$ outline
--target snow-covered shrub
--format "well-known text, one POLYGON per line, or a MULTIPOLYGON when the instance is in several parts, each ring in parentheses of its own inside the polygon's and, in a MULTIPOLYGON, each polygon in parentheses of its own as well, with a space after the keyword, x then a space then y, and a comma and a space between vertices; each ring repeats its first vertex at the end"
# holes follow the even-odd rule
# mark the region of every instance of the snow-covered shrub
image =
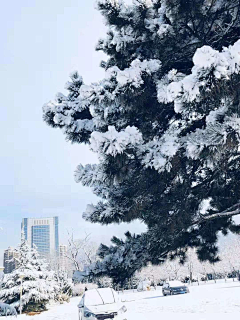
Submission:
POLYGON ((66 294, 64 295, 72 296, 73 286, 72 279, 68 278, 67 272, 62 271, 58 271, 60 272, 55 273, 55 278, 59 286, 61 294, 66 294))
POLYGON ((128 280, 124 285, 122 289, 126 290, 137 289, 137 288, 139 284, 141 280, 142 282, 142 279, 140 279, 135 275, 133 276, 129 279, 128 280))
POLYGON ((106 276, 105 277, 101 277, 97 279, 96 284, 97 284, 99 288, 106 288, 111 287, 113 286, 112 279, 106 276))
POLYGON ((137 291, 146 291, 150 290, 151 285, 151 281, 147 280, 143 280, 145 281, 142 281, 138 284, 137 291))
POLYGON ((56 299, 56 298, 60 291, 59 285, 54 278, 54 273, 47 270, 45 263, 40 259, 36 248, 31 248, 28 244, 23 235, 22 236, 21 243, 18 250, 19 255, 18 262, 18 268, 11 273, 5 276, 2 282, 0 290, 0 300, 10 305, 20 311, 20 294, 22 291, 22 311, 25 312, 46 310, 46 306, 49 301, 56 299))
POLYGON ((84 293, 87 288, 87 290, 91 289, 95 289, 98 288, 97 284, 93 283, 79 283, 75 285, 74 284, 73 291, 73 296, 80 296, 84 294, 82 293, 84 293))
POLYGON ((57 298, 57 300, 61 303, 59 304, 63 304, 65 302, 69 303, 70 301, 70 296, 66 294, 60 294, 57 298))
POLYGON ((1 303, 0 301, 0 316, 16 316, 17 318, 17 313, 15 308, 8 304, 5 303, 1 303))

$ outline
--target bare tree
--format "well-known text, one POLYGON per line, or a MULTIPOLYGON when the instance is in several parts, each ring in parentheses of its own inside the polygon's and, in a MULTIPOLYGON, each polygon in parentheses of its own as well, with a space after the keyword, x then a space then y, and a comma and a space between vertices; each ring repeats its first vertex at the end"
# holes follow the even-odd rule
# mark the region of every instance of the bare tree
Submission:
POLYGON ((68 250, 66 254, 66 258, 70 260, 71 263, 76 271, 82 271, 84 268, 84 266, 94 263, 97 259, 97 245, 93 242, 92 242, 90 238, 90 234, 85 234, 85 237, 81 239, 75 239, 74 234, 68 232, 68 250))
POLYGON ((239 278, 240 264, 240 241, 239 236, 231 241, 227 242, 223 247, 222 251, 220 255, 222 261, 220 262, 228 273, 232 273, 233 277, 233 282, 234 280, 234 275, 237 275, 239 278))

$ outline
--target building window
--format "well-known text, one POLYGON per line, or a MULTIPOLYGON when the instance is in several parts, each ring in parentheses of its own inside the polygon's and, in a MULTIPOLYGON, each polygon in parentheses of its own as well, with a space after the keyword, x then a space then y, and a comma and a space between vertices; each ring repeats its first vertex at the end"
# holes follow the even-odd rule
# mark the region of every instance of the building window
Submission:
POLYGON ((39 253, 45 254, 49 254, 50 252, 50 230, 49 226, 45 225, 33 226, 32 229, 32 246, 35 245, 36 245, 37 248, 39 253))

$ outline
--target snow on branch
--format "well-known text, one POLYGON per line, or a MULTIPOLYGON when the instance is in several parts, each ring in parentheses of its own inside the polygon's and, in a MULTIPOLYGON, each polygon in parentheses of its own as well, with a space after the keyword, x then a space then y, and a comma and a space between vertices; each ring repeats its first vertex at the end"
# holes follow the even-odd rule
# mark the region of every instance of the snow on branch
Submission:
POLYGON ((90 102, 100 102, 105 100, 114 101, 116 97, 120 91, 127 87, 139 88, 144 83, 143 76, 144 74, 151 75, 155 73, 159 70, 161 66, 161 62, 155 59, 140 61, 139 59, 135 59, 131 64, 129 68, 122 70, 115 66, 110 68, 106 71, 106 75, 105 79, 96 84, 88 85, 82 85, 80 89, 80 96, 83 100, 87 100, 90 102))
POLYGON ((82 216, 86 221, 96 222, 100 222, 106 224, 108 224, 113 221, 114 217, 119 216, 121 216, 121 212, 119 212, 118 207, 111 207, 111 206, 108 202, 104 202, 100 201, 95 205, 92 204, 88 204, 86 209, 82 216))
POLYGON ((169 128, 163 135, 160 139, 156 138, 149 142, 144 145, 142 149, 144 150, 144 156, 142 160, 143 165, 147 168, 148 167, 152 167, 156 169, 156 170, 160 172, 165 170, 170 171, 171 167, 169 160, 175 155, 178 150, 180 146, 180 141, 178 137, 179 132, 178 127, 178 122, 173 122, 169 128))
MULTIPOLYGON (((229 218, 240 214, 240 202, 239 202, 234 205, 221 212, 219 212, 211 214, 203 213, 199 212, 198 215, 198 216, 194 221, 190 227, 188 231, 190 231, 194 229, 194 228, 198 228, 199 224, 221 218, 229 218)), ((208 205, 210 206, 209 203, 208 205)))
POLYGON ((134 30, 131 26, 128 26, 124 28, 123 27, 119 30, 113 27, 111 27, 110 31, 106 39, 102 40, 98 45, 98 50, 104 48, 104 47, 108 48, 113 46, 115 47, 117 52, 120 52, 125 49, 127 44, 135 44, 136 40, 139 42, 144 41, 146 41, 146 37, 145 35, 137 36, 134 30))
POLYGON ((216 213, 208 215, 204 215, 200 214, 201 220, 206 220, 204 221, 209 220, 207 221, 212 220, 219 218, 223 218, 230 217, 240 214, 240 202, 236 204, 223 211, 219 213, 216 213))
POLYGON ((103 169, 101 165, 93 165, 89 164, 85 166, 84 166, 80 164, 77 168, 74 175, 75 179, 75 180, 78 184, 80 182, 85 186, 91 187, 94 193, 95 194, 102 197, 102 198, 106 198, 109 192, 109 188, 108 188, 106 180, 106 176, 103 171, 103 169))
POLYGON ((237 140, 240 141, 240 120, 239 115, 235 114, 227 115, 227 113, 231 107, 232 103, 231 99, 224 99, 219 108, 212 111, 211 110, 209 114, 206 118, 206 127, 201 129, 199 128, 194 131, 195 132, 190 133, 183 138, 181 142, 185 143, 187 152, 187 156, 194 159, 197 159, 204 148, 209 147, 215 150, 217 146, 222 148, 225 144, 226 146, 228 136, 230 132, 235 132, 237 140), (219 123, 218 119, 225 119, 220 122, 219 123))
POLYGON ((117 154, 121 154, 126 148, 131 147, 135 147, 142 143, 142 135, 136 127, 132 127, 128 126, 126 129, 119 132, 116 130, 114 126, 109 126, 108 131, 104 133, 96 132, 96 131, 91 134, 90 142, 91 149, 95 152, 99 152, 108 155, 116 156, 117 154))
POLYGON ((194 65, 191 74, 185 75, 179 73, 175 70, 170 71, 167 76, 162 79, 158 82, 158 99, 160 103, 167 103, 174 102, 175 111, 180 114, 183 110, 183 104, 201 100, 201 89, 205 89, 210 90, 209 87, 212 76, 217 80, 223 79, 230 80, 231 75, 240 73, 240 39, 234 45, 224 48, 222 52, 215 50, 209 46, 205 46, 198 48, 193 58, 194 65))
POLYGON ((65 86, 65 89, 68 90, 68 96, 61 93, 57 94, 54 100, 50 101, 43 106, 43 118, 46 122, 48 124, 53 127, 57 127, 62 129, 66 135, 68 140, 75 142, 76 141, 80 142, 84 141, 89 134, 95 129, 95 126, 89 111, 90 103, 86 100, 81 98, 79 94, 79 90, 83 84, 83 80, 81 76, 76 71, 72 73, 71 72, 70 77, 71 81, 68 81, 65 86))

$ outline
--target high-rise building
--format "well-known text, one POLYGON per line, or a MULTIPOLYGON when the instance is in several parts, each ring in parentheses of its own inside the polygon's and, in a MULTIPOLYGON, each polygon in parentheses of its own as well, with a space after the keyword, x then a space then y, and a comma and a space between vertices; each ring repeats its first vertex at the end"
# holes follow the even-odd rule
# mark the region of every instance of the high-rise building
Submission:
POLYGON ((58 255, 59 251, 59 236, 58 225, 59 221, 58 217, 54 217, 50 218, 24 218, 22 221, 22 229, 24 233, 26 239, 31 246, 36 245, 38 251, 41 256, 58 255))
POLYGON ((16 262, 15 258, 18 258, 18 252, 16 252, 14 248, 10 247, 8 249, 4 251, 4 273, 6 274, 10 273, 16 269, 17 265, 17 260, 16 262))

